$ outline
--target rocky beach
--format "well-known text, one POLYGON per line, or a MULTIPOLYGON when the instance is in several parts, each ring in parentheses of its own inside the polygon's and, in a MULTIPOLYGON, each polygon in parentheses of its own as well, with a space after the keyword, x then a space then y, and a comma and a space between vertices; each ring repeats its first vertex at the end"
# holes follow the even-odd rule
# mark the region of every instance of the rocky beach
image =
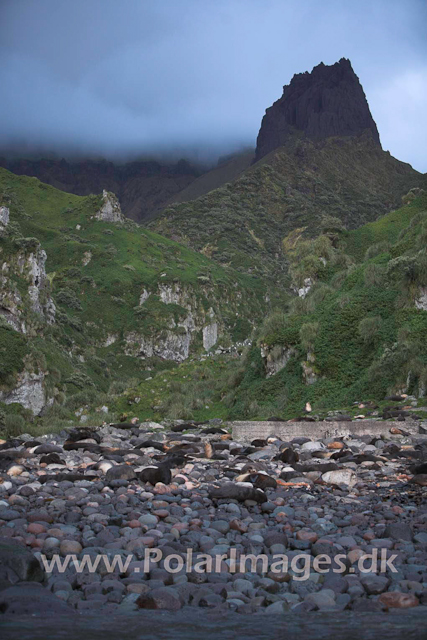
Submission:
POLYGON ((427 440, 420 421, 397 423, 381 436, 295 437, 289 443, 274 436, 251 441, 233 440, 231 429, 217 420, 205 424, 183 423, 120 423, 95 427, 78 427, 35 439, 26 435, 0 444, 0 549, 1 571, 0 611, 2 620, 60 615, 83 616, 127 613, 142 616, 154 608, 158 613, 201 610, 219 615, 231 613, 266 616, 334 613, 404 614, 406 609, 423 609, 427 604, 427 506, 425 495, 427 480, 427 440), (241 555, 250 556, 242 566, 241 555))

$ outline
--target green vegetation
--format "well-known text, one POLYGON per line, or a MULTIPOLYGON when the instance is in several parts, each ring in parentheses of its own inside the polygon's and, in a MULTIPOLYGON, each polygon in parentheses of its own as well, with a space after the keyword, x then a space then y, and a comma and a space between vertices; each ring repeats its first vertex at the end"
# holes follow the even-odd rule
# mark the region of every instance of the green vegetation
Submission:
POLYGON ((52 402, 39 419, 18 404, 0 403, 0 431, 2 435, 58 430, 82 419, 90 424, 125 416, 145 419, 255 419, 278 415, 289 419, 300 413, 309 400, 317 413, 352 407, 352 403, 370 399, 381 402, 387 394, 403 390, 424 397, 427 380, 427 315, 418 302, 427 284, 427 194, 413 190, 400 209, 377 217, 402 195, 404 185, 414 186, 414 173, 364 140, 339 143, 330 140, 318 147, 308 142, 274 152, 233 182, 196 200, 171 207, 151 227, 181 240, 181 244, 128 221, 120 225, 95 220, 102 199, 98 196, 79 197, 61 192, 34 179, 0 170, 0 204, 10 207, 11 221, 0 242, 0 257, 8 266, 0 329, 0 399, 4 400, 23 371, 43 374, 45 393, 52 402), (22 266, 30 256, 39 256, 46 250, 46 280, 40 290, 38 303, 45 309, 51 297, 56 307, 55 323, 32 307, 28 274, 22 266), (234 345, 228 355, 204 355, 202 329, 216 321, 219 337, 214 349, 234 345), (189 359, 179 364, 163 355, 184 344, 192 325, 189 359), (27 333, 16 331, 8 322, 13 307, 27 333), (352 165, 355 169, 351 183, 346 179, 352 165), (364 219, 372 222, 355 228, 364 219), (307 295, 294 295, 301 288, 307 295), (377 175, 368 180, 377 165, 377 175))
MULTIPOLYGON (((201 252, 223 265, 230 265, 241 272, 255 274, 267 280, 288 284, 288 254, 281 240, 297 229, 308 238, 323 232, 333 248, 346 227, 352 229, 374 220, 401 204, 401 198, 410 188, 426 185, 426 178, 380 149, 364 137, 355 139, 330 138, 317 144, 307 140, 297 140, 274 151, 247 170, 237 179, 192 201, 171 205, 148 226, 153 229, 201 252)), ((384 239, 394 240, 392 231, 384 239)), ((364 237, 360 244, 367 245, 364 237)))
MULTIPOLYGON (((218 325, 219 343, 223 345, 244 341, 250 336, 257 321, 265 315, 265 309, 285 300, 286 294, 274 286, 266 287, 264 282, 254 276, 223 268, 204 255, 145 229, 128 220, 123 224, 114 224, 96 220, 94 216, 102 204, 102 196, 80 197, 62 192, 33 178, 16 175, 0 169, 0 204, 10 208, 10 222, 0 242, 0 258, 9 265, 3 308, 6 316, 14 295, 18 296, 17 311, 28 333, 17 332, 3 320, 0 326, 0 392, 13 388, 18 373, 41 362, 49 397, 54 397, 54 405, 46 411, 43 421, 60 427, 70 420, 75 420, 74 411, 83 405, 110 404, 109 389, 127 387, 134 379, 141 381, 152 373, 175 365, 155 355, 139 359, 140 340, 151 340, 151 344, 163 344, 164 340, 178 340, 187 333, 186 322, 197 324, 191 339, 190 354, 203 353, 201 328, 214 318, 218 325), (29 276, 20 266, 26 258, 45 250, 47 280, 40 293, 44 305, 51 295, 56 307, 56 320, 48 325, 45 318, 30 309, 29 276), (73 398, 92 388, 93 396, 75 408, 73 398), (145 291, 146 296, 142 304, 140 299, 145 291)), ((12 405, 5 405, 3 411, 10 412, 12 405)))
MULTIPOLYGON (((337 248, 329 256, 330 260, 314 273, 301 266, 303 255, 318 258, 318 248, 326 245, 324 238, 307 242, 301 239, 295 244, 291 258, 303 269, 303 275, 318 278, 304 299, 297 299, 284 312, 276 312, 265 320, 260 329, 257 342, 248 353, 244 365, 245 374, 230 400, 229 418, 264 418, 278 413, 288 419, 302 411, 308 400, 317 412, 346 407, 351 408, 352 403, 369 399, 381 402, 387 394, 403 391, 424 397, 427 377, 427 312, 415 306, 415 300, 427 283, 427 249, 417 240, 425 234, 426 217, 421 212, 427 209, 427 195, 421 195, 407 206, 361 229, 343 233, 337 248), (290 360, 282 370, 270 377, 266 377, 265 362, 261 356, 259 344, 273 356, 276 348, 293 349, 290 360), (356 247, 360 250, 352 252, 357 262, 352 263, 343 250, 356 247), (394 244, 383 245, 384 253, 377 246, 385 237, 394 244), (308 379, 303 366, 309 367, 315 378, 308 379), (387 230, 387 221, 391 215, 393 233, 387 230), (376 251, 367 251, 370 242, 376 251), (343 262, 350 263, 342 270, 343 262), (251 410, 256 402, 256 412, 251 410)), ((314 259, 308 264, 318 264, 314 259)))
POLYGON ((151 419, 157 420, 170 419, 190 419, 202 421, 214 418, 226 418, 228 411, 226 405, 223 401, 232 386, 236 386, 240 379, 239 374, 241 363, 239 358, 231 358, 224 356, 219 356, 201 361, 188 361, 171 370, 160 371, 145 381, 125 391, 114 403, 114 412, 130 417, 137 416, 140 420, 151 419))

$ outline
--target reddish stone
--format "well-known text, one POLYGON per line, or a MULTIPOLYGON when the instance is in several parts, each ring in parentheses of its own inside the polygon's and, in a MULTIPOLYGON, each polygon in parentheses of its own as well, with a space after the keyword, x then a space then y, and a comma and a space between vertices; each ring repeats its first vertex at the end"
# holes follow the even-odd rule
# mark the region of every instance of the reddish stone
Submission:
POLYGON ((230 529, 238 531, 241 533, 246 533, 248 530, 248 525, 240 520, 238 519, 233 519, 230 523, 230 529))
POLYGON ((316 533, 312 531, 303 530, 299 530, 296 534, 296 538, 297 540, 306 541, 313 543, 317 541, 318 537, 316 533))
POLYGON ((378 599, 384 605, 389 608, 410 608, 415 607, 419 605, 419 601, 417 597, 410 593, 390 592, 386 592, 381 594, 378 599))
POLYGON ((33 548, 42 548, 44 543, 44 540, 42 539, 36 539, 32 541, 30 545, 33 548))
POLYGON ((155 515, 159 518, 165 518, 169 516, 170 514, 169 510, 163 509, 152 510, 152 514, 155 515))
POLYGON ((53 521, 53 517, 45 511, 40 510, 40 511, 35 512, 31 513, 27 516, 27 520, 30 522, 43 522, 52 523, 53 521))
POLYGON ((153 500, 152 504, 154 509, 160 509, 167 508, 169 505, 169 503, 163 500, 153 500))
POLYGON ((30 523, 27 528, 27 532, 30 533, 37 535, 46 532, 46 528, 44 525, 37 523, 30 523))

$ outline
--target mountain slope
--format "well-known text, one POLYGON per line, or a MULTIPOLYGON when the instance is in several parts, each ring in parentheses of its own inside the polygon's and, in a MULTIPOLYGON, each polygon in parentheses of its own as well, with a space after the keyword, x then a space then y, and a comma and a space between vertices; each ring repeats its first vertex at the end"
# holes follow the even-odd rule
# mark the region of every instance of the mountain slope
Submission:
POLYGON ((114 195, 80 197, 62 192, 33 178, 15 175, 0 169, 0 205, 11 214, 9 221, 0 226, 0 254, 2 266, 0 301, 0 342, 2 353, 15 353, 16 357, 6 357, 0 370, 0 397, 6 405, 23 400, 23 405, 38 412, 50 402, 61 405, 74 395, 87 390, 93 395, 106 392, 114 381, 126 387, 126 379, 145 377, 152 368, 170 366, 187 358, 220 347, 227 348, 248 338, 254 326, 273 303, 284 296, 260 281, 229 269, 225 270, 204 256, 122 218, 114 195), (36 386, 38 402, 32 403, 32 389, 36 386))
MULTIPOLYGON (((357 230, 343 233, 335 249, 326 234, 312 241, 297 240, 290 259, 296 277, 310 277, 308 294, 304 291, 287 307, 267 318, 260 330, 243 366, 240 383, 227 399, 230 417, 238 419, 244 416, 254 419, 278 413, 288 419, 303 412, 305 402, 310 402, 315 412, 350 407, 351 403, 369 400, 382 401, 386 395, 401 393, 414 394, 420 398, 419 404, 426 403, 427 371, 427 197, 424 193, 399 210, 357 230), (353 262, 346 251, 356 254, 353 262), (314 277, 313 266, 317 262, 318 267, 314 277)), ((355 406, 356 413, 366 413, 355 406)))
POLYGON ((252 149, 218 162, 218 166, 197 178, 187 187, 175 195, 167 202, 165 206, 175 203, 179 203, 193 200, 204 195, 210 191, 214 190, 235 179, 252 164, 254 157, 254 153, 252 149))
POLYGON ((282 246, 282 240, 292 229, 305 227, 307 235, 318 232, 321 217, 326 214, 338 217, 349 227, 353 228, 373 220, 399 205, 402 197, 409 189, 426 183, 426 178, 407 164, 400 162, 384 151, 367 136, 351 138, 330 138, 316 142, 305 139, 293 139, 285 146, 275 150, 243 173, 238 179, 191 202, 171 205, 149 224, 149 228, 183 243, 210 256, 221 264, 229 264, 240 271, 282 280, 287 270, 287 259, 282 246))

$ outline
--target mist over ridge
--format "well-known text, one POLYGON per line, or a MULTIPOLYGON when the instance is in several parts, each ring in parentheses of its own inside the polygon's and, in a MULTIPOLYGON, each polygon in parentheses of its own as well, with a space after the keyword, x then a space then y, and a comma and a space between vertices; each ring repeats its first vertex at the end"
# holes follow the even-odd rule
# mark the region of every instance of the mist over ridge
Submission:
POLYGON ((146 2, 131 4, 124 8, 109 0, 88 2, 59 3, 48 0, 36 3, 25 0, 19 3, 5 0, 0 9, 0 36, 2 101, 0 127, 0 155, 32 156, 105 159, 121 162, 143 158, 178 160, 184 157, 202 164, 214 165, 219 157, 254 145, 265 109, 280 96, 282 85, 289 83, 294 74, 310 70, 321 61, 330 65, 343 56, 349 58, 364 88, 385 149, 424 172, 427 168, 422 150, 426 133, 426 50, 422 30, 426 11, 424 3, 414 0, 404 5, 379 0, 373 3, 363 1, 345 8, 334 0, 324 3, 269 0, 264 3, 238 0, 203 3, 187 0, 177 3, 167 0, 157 5, 146 2))

